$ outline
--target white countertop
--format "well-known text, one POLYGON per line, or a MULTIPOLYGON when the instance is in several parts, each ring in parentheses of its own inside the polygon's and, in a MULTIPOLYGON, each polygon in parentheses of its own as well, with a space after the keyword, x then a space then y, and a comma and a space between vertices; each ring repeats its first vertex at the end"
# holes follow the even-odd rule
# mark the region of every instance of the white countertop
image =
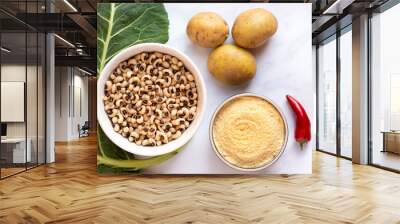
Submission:
MULTIPOLYGON (((170 24, 168 45, 178 48, 190 57, 198 67, 204 78, 208 94, 205 117, 198 131, 193 138, 187 145, 185 149, 173 158, 157 166, 148 169, 143 173, 172 174, 239 174, 244 172, 237 171, 224 164, 215 154, 209 140, 209 125, 212 115, 219 104, 232 95, 246 92, 250 92, 266 96, 275 102, 282 110, 288 121, 289 133, 289 140, 282 156, 271 166, 261 171, 253 172, 255 174, 307 174, 312 172, 312 150, 315 146, 315 135, 302 151, 294 139, 295 121, 291 110, 285 98, 286 94, 292 95, 301 102, 309 114, 311 122, 315 122, 314 113, 314 101, 315 87, 312 77, 311 4, 278 4, 256 3, 233 3, 229 4, 223 3, 208 4, 203 3, 177 4, 165 4, 169 17, 170 24), (257 61, 257 73, 254 79, 246 86, 234 87, 228 87, 221 84, 210 75, 207 69, 207 56, 211 50, 199 47, 190 42, 186 34, 186 24, 193 15, 202 11, 213 11, 221 15, 228 23, 231 30, 235 17, 247 9, 261 7, 268 9, 277 17, 279 25, 277 33, 271 38, 267 44, 253 51, 257 61)), ((232 43, 232 36, 224 43, 232 43)))

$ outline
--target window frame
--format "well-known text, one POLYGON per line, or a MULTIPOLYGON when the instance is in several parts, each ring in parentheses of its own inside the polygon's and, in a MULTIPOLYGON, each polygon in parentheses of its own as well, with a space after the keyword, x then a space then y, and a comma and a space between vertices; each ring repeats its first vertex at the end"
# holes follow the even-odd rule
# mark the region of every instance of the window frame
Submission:
POLYGON ((341 99, 340 95, 341 91, 340 87, 341 85, 341 66, 340 62, 341 58, 340 51, 340 37, 346 33, 352 31, 352 22, 347 25, 335 33, 316 44, 316 103, 317 101, 316 110, 316 151, 322 152, 328 154, 349 160, 353 158, 342 155, 341 144, 341 119, 340 115, 341 109, 340 107, 341 103, 341 99), (327 43, 331 41, 336 41, 336 102, 336 152, 334 153, 324 150, 319 147, 319 112, 320 114, 319 107, 319 80, 320 76, 319 71, 319 53, 318 48, 319 50, 320 45, 327 43))

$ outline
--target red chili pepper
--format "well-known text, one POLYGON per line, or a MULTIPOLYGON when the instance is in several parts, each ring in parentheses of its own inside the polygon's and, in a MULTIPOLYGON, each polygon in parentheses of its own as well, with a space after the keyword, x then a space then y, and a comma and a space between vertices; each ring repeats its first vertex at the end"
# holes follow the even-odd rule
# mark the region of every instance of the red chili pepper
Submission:
POLYGON ((296 121, 295 138, 298 143, 299 142, 302 149, 304 144, 311 140, 311 124, 308 116, 305 110, 301 104, 294 98, 288 95, 286 97, 292 109, 296 116, 296 121))

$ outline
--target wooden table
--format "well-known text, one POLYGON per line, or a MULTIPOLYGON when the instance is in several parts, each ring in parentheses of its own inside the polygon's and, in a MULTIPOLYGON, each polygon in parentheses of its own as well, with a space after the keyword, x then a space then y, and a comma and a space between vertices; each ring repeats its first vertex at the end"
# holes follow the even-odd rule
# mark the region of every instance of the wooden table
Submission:
POLYGON ((393 153, 400 154, 400 131, 384 131, 380 133, 383 133, 383 148, 382 152, 389 152, 393 153))

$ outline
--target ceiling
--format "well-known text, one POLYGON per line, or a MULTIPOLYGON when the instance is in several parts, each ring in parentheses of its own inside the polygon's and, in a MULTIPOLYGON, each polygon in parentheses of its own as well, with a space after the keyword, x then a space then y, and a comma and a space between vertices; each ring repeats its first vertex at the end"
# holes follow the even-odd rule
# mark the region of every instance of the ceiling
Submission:
MULTIPOLYGON (((17 37, 15 33, 23 31, 28 28, 42 32, 54 32, 59 36, 55 38, 56 52, 56 61, 61 65, 71 62, 77 63, 75 66, 86 68, 91 71, 96 71, 96 8, 98 2, 107 2, 109 1, 91 0, 47 0, 47 5, 45 0, 0 0, 0 19, 3 32, 9 32, 14 34, 8 34, 3 38, 9 38, 8 43, 10 48, 15 48, 15 52, 20 52, 19 47, 24 46, 24 41, 17 37), (52 13, 48 13, 51 9, 52 13)), ((312 11, 313 15, 312 20, 313 27, 312 34, 314 44, 318 43, 335 33, 337 29, 350 24, 353 17, 367 10, 372 9, 388 1, 389 0, 277 0, 257 0, 253 2, 288 3, 312 3, 312 11)), ((135 2, 153 2, 145 0, 135 2)), ((169 2, 179 2, 179 0, 172 0, 169 2)), ((28 49, 28 54, 34 49, 28 49)), ((204 0, 213 2, 214 0, 204 0)))
POLYGON ((75 62, 74 66, 80 67, 94 74, 96 70, 96 10, 97 0, 4 0, 0 0, 0 18, 2 34, 2 45, 11 50, 7 55, 10 58, 24 60, 27 54, 29 59, 36 55, 37 47, 29 43, 33 37, 28 32, 40 33, 47 32, 53 32, 57 35, 55 39, 55 43, 56 65, 71 65, 71 61, 75 62), (27 46, 25 42, 26 38, 28 42, 27 46), (28 34, 24 35, 27 30, 28 34), (27 47, 25 53, 25 45, 27 47))

